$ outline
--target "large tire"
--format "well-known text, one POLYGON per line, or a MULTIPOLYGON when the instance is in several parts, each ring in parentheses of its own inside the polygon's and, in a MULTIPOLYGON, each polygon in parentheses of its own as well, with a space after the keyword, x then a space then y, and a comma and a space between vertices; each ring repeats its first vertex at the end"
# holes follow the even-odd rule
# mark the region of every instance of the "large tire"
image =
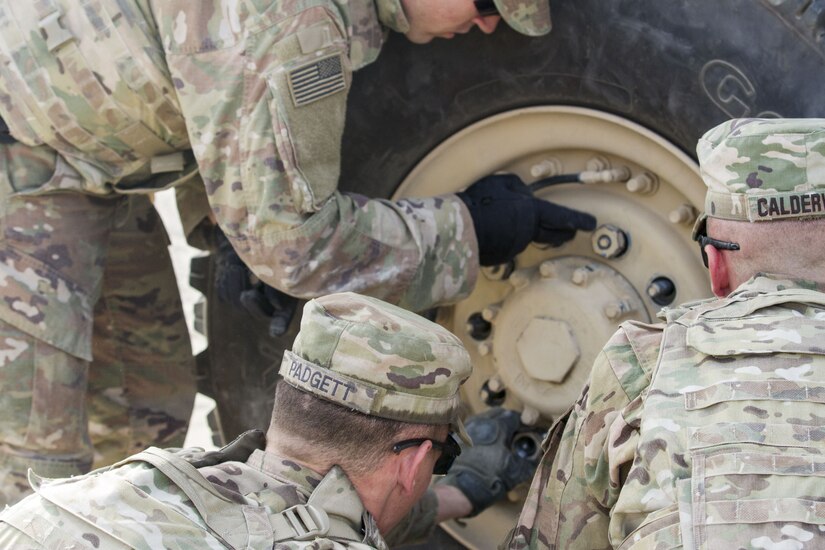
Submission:
MULTIPOLYGON (((702 132, 727 118, 764 116, 825 117, 825 46, 825 0, 717 0, 656 2, 652 0, 582 0, 552 3, 554 31, 544 38, 529 39, 502 27, 490 38, 474 32, 450 41, 438 40, 427 46, 414 46, 398 35, 391 36, 378 62, 355 74, 344 142, 341 188, 373 197, 390 197, 425 157, 456 133, 489 117, 533 106, 573 106, 603 112, 661 136, 689 159, 702 132)), ((286 338, 272 343, 265 338, 265 327, 253 327, 217 306, 209 308, 209 368, 226 438, 246 428, 266 426, 274 376, 286 338)), ((444 181, 440 191, 449 192, 471 181, 444 181)), ((605 194, 599 207, 603 213, 613 195, 605 194)))

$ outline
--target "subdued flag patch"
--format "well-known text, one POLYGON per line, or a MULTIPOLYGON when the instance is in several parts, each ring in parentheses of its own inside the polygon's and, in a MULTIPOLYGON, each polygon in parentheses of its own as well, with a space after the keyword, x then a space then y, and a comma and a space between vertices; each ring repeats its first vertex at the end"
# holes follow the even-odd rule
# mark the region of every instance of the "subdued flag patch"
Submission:
POLYGON ((289 86, 293 102, 296 107, 300 107, 329 96, 346 89, 347 84, 342 65, 341 54, 336 54, 301 66, 289 71, 289 86))

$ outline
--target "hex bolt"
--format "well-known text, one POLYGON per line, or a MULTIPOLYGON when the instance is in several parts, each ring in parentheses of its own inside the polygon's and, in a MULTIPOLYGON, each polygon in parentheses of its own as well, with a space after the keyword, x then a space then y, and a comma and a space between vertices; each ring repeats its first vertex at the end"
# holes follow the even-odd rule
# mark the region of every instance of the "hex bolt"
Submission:
POLYGON ((553 176, 562 173, 562 163, 557 158, 549 157, 544 160, 532 166, 530 170, 531 176, 535 178, 541 178, 553 176))
POLYGON ((597 255, 607 259, 613 259, 618 257, 626 252, 628 245, 628 240, 625 232, 617 226, 610 224, 603 224, 594 231, 591 237, 591 242, 593 250, 597 255))
POLYGON ((658 190, 659 184, 658 176, 649 172, 643 172, 628 180, 626 184, 627 190, 632 193, 637 193, 643 195, 649 195, 654 193, 658 190))
POLYGON ((498 314, 502 308, 498 305, 489 305, 484 307, 481 313, 483 320, 488 322, 492 322, 498 314))
POLYGON ((626 300, 617 300, 617 301, 609 303, 602 309, 605 315, 609 320, 614 321, 626 315, 634 310, 633 306, 626 300))
POLYGON ((600 171, 584 171, 579 174, 579 180, 583 183, 587 184, 592 183, 603 183, 626 182, 631 176, 630 170, 627 167, 623 166, 617 168, 600 171))
POLYGON ((525 406, 521 414, 521 422, 526 425, 530 425, 531 426, 536 424, 540 418, 540 414, 538 410, 530 406, 525 406))
POLYGON ((573 271, 571 279, 572 283, 578 286, 586 286, 588 280, 591 273, 591 270, 585 267, 580 267, 573 271))
POLYGON ((688 225, 693 223, 697 216, 696 210, 691 205, 683 204, 678 207, 669 213, 668 218, 671 223, 688 225))
POLYGON ((475 312, 468 317, 466 325, 466 330, 469 336, 477 341, 485 340, 490 336, 492 328, 491 323, 484 319, 480 312, 475 312))
POLYGON ((541 263, 539 269, 541 277, 546 278, 551 278, 555 277, 558 273, 557 267, 553 262, 548 260, 541 263))
POLYGON ((606 170, 610 168, 610 161, 606 158, 600 155, 596 155, 587 161, 586 166, 586 170, 595 172, 600 171, 606 170))

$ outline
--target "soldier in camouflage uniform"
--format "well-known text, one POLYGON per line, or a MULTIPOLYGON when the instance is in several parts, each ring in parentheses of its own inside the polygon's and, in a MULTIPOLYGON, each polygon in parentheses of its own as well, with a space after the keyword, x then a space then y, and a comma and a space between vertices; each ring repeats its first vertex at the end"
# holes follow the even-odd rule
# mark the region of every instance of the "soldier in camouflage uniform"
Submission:
POLYGON ((183 437, 194 392, 189 347, 159 219, 143 195, 171 186, 205 190, 212 213, 234 248, 259 279, 292 295, 308 297, 345 289, 370 294, 415 310, 462 298, 472 290, 479 265, 512 257, 533 240, 557 244, 594 225, 593 218, 533 199, 521 181, 487 185, 470 194, 390 202, 337 192, 346 99, 352 72, 375 60, 389 28, 419 43, 478 27, 492 33, 501 16, 519 32, 535 36, 550 31, 548 0, 199 0, 0 0, 0 160, 2 164, 0 269, 0 503, 15 501, 25 489, 26 466, 51 477, 83 472, 151 444, 176 445, 183 437), (514 226, 512 239, 498 229, 514 226))
POLYGON ((825 119, 776 120, 745 119, 729 121, 709 131, 698 143, 699 164, 708 189, 704 213, 693 230, 709 269, 715 299, 689 303, 662 312, 663 324, 624 323, 604 348, 583 391, 565 421, 558 422, 545 444, 546 450, 518 524, 506 544, 507 548, 736 549, 820 549, 825 547, 825 322, 825 119))
MULTIPOLYGON (((283 360, 272 420, 265 440, 261 432, 249 432, 219 452, 204 453, 170 452, 152 448, 109 468, 66 480, 46 480, 30 474, 36 493, 0 514, 0 548, 274 548, 386 548, 384 532, 408 540, 429 534, 436 521, 468 514, 472 505, 455 485, 441 485, 427 492, 432 473, 445 473, 461 449, 453 435, 468 441, 459 413, 458 387, 471 373, 470 359, 460 340, 442 327, 398 307, 350 292, 312 300, 306 304, 299 334, 283 360)), ((513 455, 506 443, 489 441, 497 428, 488 424, 488 438, 459 457, 455 466, 480 466, 486 470, 501 470, 513 455), (482 464, 498 446, 506 450, 497 463, 482 464)), ((505 480, 503 492, 513 487, 505 480)), ((528 481, 532 469, 520 478, 528 481)))

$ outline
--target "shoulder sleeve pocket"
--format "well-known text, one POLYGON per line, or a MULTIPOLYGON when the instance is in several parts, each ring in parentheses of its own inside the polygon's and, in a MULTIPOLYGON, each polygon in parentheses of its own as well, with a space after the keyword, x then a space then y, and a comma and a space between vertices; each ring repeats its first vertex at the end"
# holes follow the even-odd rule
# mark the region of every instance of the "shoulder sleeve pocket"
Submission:
MULTIPOLYGON (((276 130, 276 146, 290 184, 295 205, 302 212, 316 212, 337 187, 341 160, 341 142, 345 121, 346 103, 351 77, 351 73, 345 48, 336 45, 305 56, 300 56, 268 75, 267 82, 272 96, 270 107, 276 130)), ((296 37, 294 48, 300 49, 296 37)))

